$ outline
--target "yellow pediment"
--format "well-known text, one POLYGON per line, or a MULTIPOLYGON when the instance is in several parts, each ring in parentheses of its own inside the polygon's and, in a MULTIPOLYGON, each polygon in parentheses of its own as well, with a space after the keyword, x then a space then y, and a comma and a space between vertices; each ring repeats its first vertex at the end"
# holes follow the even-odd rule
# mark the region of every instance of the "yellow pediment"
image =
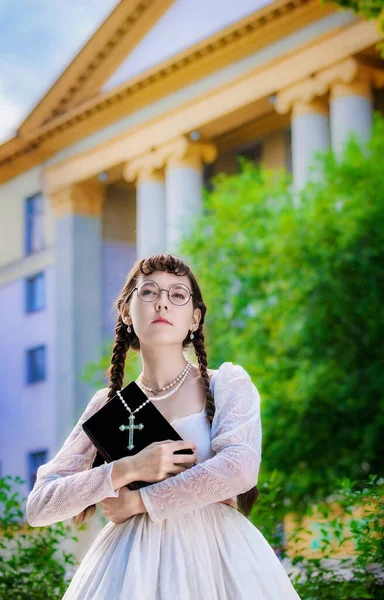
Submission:
POLYGON ((95 96, 106 82, 162 15, 172 5, 175 0, 121 0, 103 23, 89 40, 71 63, 24 121, 18 130, 21 136, 31 137, 31 132, 61 115, 66 113, 70 109, 95 96))
MULTIPOLYGON (((336 11, 332 3, 322 4, 317 0, 237 0, 235 10, 224 12, 216 22, 212 18, 205 28, 191 27, 185 38, 179 33, 176 43, 167 47, 170 54, 167 59, 159 52, 149 59, 154 66, 141 64, 140 72, 133 76, 128 67, 139 69, 138 56, 144 55, 151 40, 160 35, 165 36, 174 17, 173 26, 189 18, 184 6, 196 6, 204 0, 122 0, 117 6, 18 129, 17 135, 0 146, 0 183, 49 158, 57 152, 98 131, 157 100, 175 93, 184 87, 213 73, 336 11), (117 83, 119 77, 123 82, 117 83)), ((206 5, 217 7, 219 0, 205 0, 206 5)))
POLYGON ((220 0, 176 0, 162 15, 134 49, 128 55, 117 70, 103 87, 101 91, 108 91, 140 74, 189 49, 229 27, 259 10, 265 6, 272 4, 273 0, 238 0, 234 2, 224 2, 220 0))

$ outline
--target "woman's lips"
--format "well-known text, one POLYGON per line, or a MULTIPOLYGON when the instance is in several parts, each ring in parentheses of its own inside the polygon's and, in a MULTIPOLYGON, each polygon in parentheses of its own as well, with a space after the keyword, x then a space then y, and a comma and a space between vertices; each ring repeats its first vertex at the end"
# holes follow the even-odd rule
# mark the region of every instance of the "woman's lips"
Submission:
POLYGON ((155 321, 151 323, 154 324, 158 324, 169 325, 171 324, 165 321, 155 321))

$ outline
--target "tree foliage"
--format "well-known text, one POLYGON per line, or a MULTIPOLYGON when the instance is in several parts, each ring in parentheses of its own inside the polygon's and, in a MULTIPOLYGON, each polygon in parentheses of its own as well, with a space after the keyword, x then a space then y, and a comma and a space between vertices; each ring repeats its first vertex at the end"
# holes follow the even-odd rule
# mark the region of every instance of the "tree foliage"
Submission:
POLYGON ((71 533, 70 527, 61 523, 40 528, 33 528, 25 523, 25 514, 22 507, 25 499, 21 499, 17 486, 25 482, 18 477, 7 476, 0 479, 0 600, 54 600, 62 598, 70 580, 72 568, 78 566, 75 557, 70 553, 66 552, 61 545, 64 540, 71 539, 78 540, 71 533))
POLYGON ((353 139, 339 161, 329 152, 317 160, 321 176, 306 186, 299 195, 291 190, 289 175, 283 172, 279 175, 243 162, 240 174, 215 177, 212 191, 205 196, 204 214, 196 223, 180 250, 196 270, 207 306, 208 350, 214 367, 227 360, 243 365, 251 375, 261 394, 263 430, 263 469, 270 473, 276 470, 284 475, 286 494, 302 506, 331 493, 337 477, 361 479, 370 473, 382 473, 382 440, 384 436, 384 265, 382 254, 384 243, 384 171, 381 166, 384 153, 384 121, 377 117, 369 147, 365 150, 353 139))
POLYGON ((372 475, 367 481, 357 483, 345 478, 340 482, 340 486, 335 491, 334 496, 341 510, 337 517, 333 514, 329 505, 323 502, 307 511, 307 516, 320 515, 312 524, 309 534, 313 532, 313 525, 317 525, 320 533, 319 548, 317 555, 308 556, 308 542, 305 541, 308 528, 307 522, 300 519, 290 537, 298 546, 291 564, 296 574, 291 573, 291 577, 301 600, 332 600, 336 598, 354 600, 369 598, 376 600, 384 600, 384 538, 383 531, 384 509, 384 480, 372 475))
MULTIPOLYGON (((352 10, 358 15, 367 19, 377 19, 380 30, 384 32, 384 0, 332 0, 343 9, 352 10)), ((384 57, 384 44, 381 43, 376 46, 381 52, 381 56, 384 57)))
POLYGON ((356 13, 362 15, 368 19, 377 18, 381 15, 384 7, 384 0, 332 0, 337 4, 343 8, 350 9, 356 13))
POLYGON ((282 480, 278 474, 272 473, 268 480, 261 482, 259 500, 252 510, 251 520, 266 538, 282 561, 299 595, 302 600, 332 600, 336 599, 360 600, 364 598, 371 598, 375 600, 384 600, 384 537, 383 532, 384 510, 384 479, 371 475, 366 480, 354 482, 347 478, 337 481, 331 502, 321 502, 306 509, 302 515, 290 515, 295 517, 291 530, 286 534, 280 524, 289 510, 289 506, 284 498, 282 480))

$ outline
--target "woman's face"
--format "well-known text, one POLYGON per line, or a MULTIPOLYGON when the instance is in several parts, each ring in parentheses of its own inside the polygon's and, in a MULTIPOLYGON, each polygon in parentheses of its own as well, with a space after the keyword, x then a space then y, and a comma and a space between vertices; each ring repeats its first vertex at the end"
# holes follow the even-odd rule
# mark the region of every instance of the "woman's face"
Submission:
POLYGON ((175 305, 169 300, 167 292, 171 285, 183 283, 192 292, 191 284, 188 276, 182 276, 160 271, 156 271, 150 275, 140 275, 135 288, 143 281, 155 281, 161 290, 159 297, 149 302, 142 301, 138 296, 136 289, 131 296, 128 304, 121 308, 124 323, 133 325, 134 330, 139 339, 141 344, 182 344, 189 331, 197 329, 201 314, 200 309, 193 307, 192 296, 185 305, 175 305), (153 323, 159 317, 164 317, 171 324, 153 323))

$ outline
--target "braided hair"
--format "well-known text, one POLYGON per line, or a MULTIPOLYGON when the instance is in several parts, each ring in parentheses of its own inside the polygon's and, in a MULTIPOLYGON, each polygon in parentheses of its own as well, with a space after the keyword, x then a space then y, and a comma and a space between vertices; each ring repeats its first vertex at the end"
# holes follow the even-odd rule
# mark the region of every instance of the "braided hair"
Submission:
MULTIPOLYGON (((194 333, 194 337, 191 341, 188 333, 182 343, 182 348, 188 348, 193 344, 198 363, 201 378, 204 383, 206 394, 206 402, 205 411, 211 427, 215 411, 215 405, 214 398, 210 389, 210 383, 207 370, 208 366, 207 354, 205 348, 203 326, 207 309, 203 301, 200 288, 189 266, 180 259, 170 254, 158 254, 136 261, 128 275, 125 283, 114 304, 118 311, 117 321, 115 331, 115 336, 110 365, 106 372, 109 382, 109 388, 106 403, 115 396, 117 391, 122 389, 124 382, 124 373, 126 356, 129 349, 138 352, 140 348, 140 342, 132 326, 129 334, 121 315, 121 307, 128 302, 131 295, 141 273, 145 275, 149 275, 156 271, 162 271, 181 276, 188 275, 192 288, 192 300, 194 308, 200 308, 201 316, 198 329, 194 333)), ((258 497, 258 489, 255 485, 251 490, 237 496, 238 508, 247 517, 258 497)), ((91 505, 71 519, 77 526, 93 515, 96 509, 96 505, 91 505)), ((91 468, 104 464, 102 456, 97 452, 91 468)))

